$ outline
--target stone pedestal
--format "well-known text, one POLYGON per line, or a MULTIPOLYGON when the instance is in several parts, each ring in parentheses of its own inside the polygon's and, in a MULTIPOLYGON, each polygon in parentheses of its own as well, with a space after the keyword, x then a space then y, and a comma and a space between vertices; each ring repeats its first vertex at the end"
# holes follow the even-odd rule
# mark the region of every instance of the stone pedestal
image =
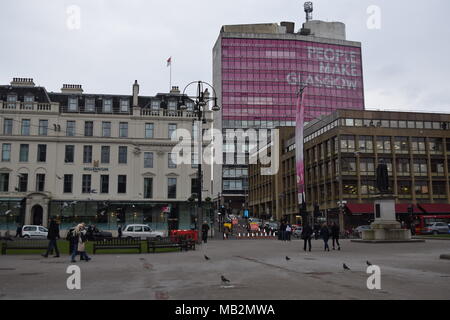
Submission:
POLYGON ((410 230, 401 229, 401 224, 396 220, 395 203, 395 198, 391 197, 382 197, 374 201, 374 207, 375 221, 371 225, 371 230, 362 231, 362 241, 407 241, 411 240, 411 234, 410 230))

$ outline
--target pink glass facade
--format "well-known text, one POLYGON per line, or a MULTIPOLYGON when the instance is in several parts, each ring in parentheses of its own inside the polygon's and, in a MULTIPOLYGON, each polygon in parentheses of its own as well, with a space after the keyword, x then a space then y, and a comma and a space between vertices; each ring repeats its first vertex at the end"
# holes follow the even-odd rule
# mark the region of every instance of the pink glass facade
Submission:
POLYGON ((361 52, 361 48, 357 47, 293 40, 248 39, 229 38, 222 38, 222 104, 224 127, 239 127, 234 123, 252 123, 258 127, 270 127, 274 125, 294 125, 296 114, 296 95, 299 81, 308 85, 305 103, 305 122, 324 114, 328 114, 336 109, 364 109, 364 97, 361 52))

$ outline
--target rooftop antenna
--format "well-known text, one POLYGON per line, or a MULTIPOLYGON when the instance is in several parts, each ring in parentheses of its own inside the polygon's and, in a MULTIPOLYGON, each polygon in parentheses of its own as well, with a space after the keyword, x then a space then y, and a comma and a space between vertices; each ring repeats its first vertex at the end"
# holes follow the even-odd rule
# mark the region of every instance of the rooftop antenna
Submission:
POLYGON ((313 18, 312 14, 313 10, 313 2, 305 2, 304 5, 304 10, 306 14, 306 22, 308 22, 312 20, 313 18))

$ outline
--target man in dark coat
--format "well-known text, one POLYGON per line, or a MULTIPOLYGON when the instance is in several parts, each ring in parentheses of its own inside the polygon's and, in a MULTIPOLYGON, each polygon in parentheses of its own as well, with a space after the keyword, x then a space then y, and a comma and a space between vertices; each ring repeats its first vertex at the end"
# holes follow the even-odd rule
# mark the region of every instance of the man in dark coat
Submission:
POLYGON ((48 248, 46 253, 42 255, 43 257, 47 258, 50 252, 54 249, 56 253, 57 254, 53 257, 60 257, 60 255, 57 244, 57 240, 60 239, 59 230, 59 226, 57 222, 53 219, 51 219, 48 232, 47 238, 49 242, 48 248))
POLYGON ((307 243, 309 246, 309 251, 311 251, 311 239, 313 232, 313 230, 309 224, 306 225, 305 224, 302 230, 301 237, 304 241, 304 251, 308 250, 307 249, 307 243))
POLYGON ((23 236, 22 235, 22 226, 19 224, 17 224, 17 226, 15 238, 23 236))
POLYGON ((324 242, 324 251, 330 251, 328 244, 328 241, 330 236, 330 232, 328 227, 325 222, 322 226, 322 227, 320 230, 320 234, 324 242))
POLYGON ((207 222, 208 221, 204 221, 203 225, 202 226, 202 239, 204 243, 207 243, 208 233, 210 228, 207 222))
POLYGON ((335 241, 338 247, 338 250, 342 249, 340 247, 339 240, 340 230, 339 225, 334 222, 333 223, 331 228, 332 242, 333 246, 333 250, 335 250, 335 241))
POLYGON ((118 230, 118 238, 122 238, 123 233, 122 232, 122 227, 123 226, 119 225, 118 230))

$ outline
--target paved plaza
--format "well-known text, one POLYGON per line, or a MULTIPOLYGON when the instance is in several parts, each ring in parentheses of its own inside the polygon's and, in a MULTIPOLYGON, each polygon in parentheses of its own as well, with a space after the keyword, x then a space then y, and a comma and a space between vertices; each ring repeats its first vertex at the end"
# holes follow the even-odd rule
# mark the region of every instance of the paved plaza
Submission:
POLYGON ((322 241, 313 241, 313 251, 306 253, 301 249, 303 241, 282 242, 274 240, 217 240, 201 246, 195 251, 152 254, 96 254, 90 262, 78 262, 81 269, 81 290, 68 290, 66 286, 69 257, 43 259, 38 255, 16 255, 0 256, 0 299, 191 299, 195 300, 218 299, 365 299, 450 299, 450 260, 438 259, 441 254, 450 253, 450 241, 428 241, 424 243, 398 244, 369 244, 353 243, 347 240, 342 241, 343 251, 322 252, 322 241), (381 267, 381 290, 367 290, 367 285, 366 260, 381 267), (220 279, 221 274, 232 281, 229 285, 223 286, 220 279), (351 271, 343 271, 343 262, 350 267, 351 271), (209 262, 204 258, 205 254, 210 258, 209 262))

